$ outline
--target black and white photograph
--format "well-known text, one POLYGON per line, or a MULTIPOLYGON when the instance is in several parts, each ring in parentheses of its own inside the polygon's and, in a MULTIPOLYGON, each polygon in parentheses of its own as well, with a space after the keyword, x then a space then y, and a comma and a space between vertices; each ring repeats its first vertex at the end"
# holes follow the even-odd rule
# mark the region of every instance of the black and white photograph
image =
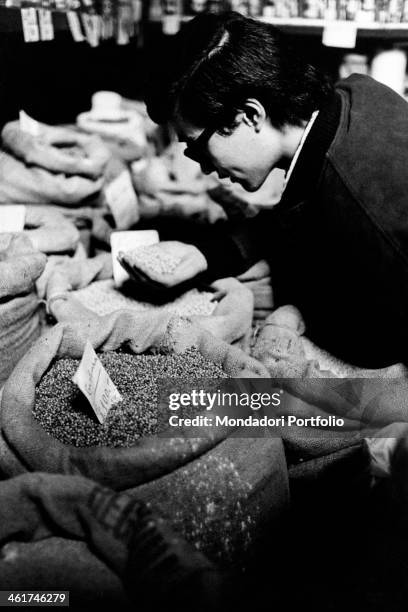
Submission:
POLYGON ((408 0, 0 0, 0 609, 44 608, 125 612, 408 612, 408 0))

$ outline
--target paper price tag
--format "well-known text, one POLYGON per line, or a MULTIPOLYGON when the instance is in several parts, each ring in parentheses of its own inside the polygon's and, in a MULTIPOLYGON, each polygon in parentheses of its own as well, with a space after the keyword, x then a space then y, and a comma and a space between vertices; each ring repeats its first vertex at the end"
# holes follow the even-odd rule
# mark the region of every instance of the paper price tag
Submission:
POLYGON ((87 341, 81 361, 77 370, 72 380, 79 388, 88 400, 92 407, 100 423, 103 423, 111 407, 123 399, 106 371, 89 341, 87 341))
POLYGON ((19 121, 20 129, 25 132, 33 136, 39 136, 41 131, 40 127, 40 123, 32 118, 26 113, 22 109, 19 113, 19 121))
POLYGON ((18 232, 23 231, 25 223, 26 207, 23 205, 0 205, 0 232, 18 232))
POLYGON ((85 36, 83 34, 79 18, 77 13, 73 11, 69 11, 67 14, 67 19, 71 34, 75 42, 81 42, 85 40, 85 36))
POLYGON ((107 202, 115 221, 116 228, 120 230, 128 228, 135 224, 139 219, 138 201, 133 186, 129 171, 126 168, 121 174, 105 187, 105 195, 107 202))
POLYGON ((126 252, 142 246, 146 246, 159 243, 159 233, 155 230, 138 230, 136 231, 123 231, 113 232, 110 237, 112 258, 114 283, 116 287, 122 286, 124 282, 129 279, 129 275, 121 266, 117 259, 118 253, 121 251, 126 252))
POLYGON ((21 14, 23 31, 24 41, 27 42, 38 42, 40 39, 40 34, 37 19, 37 14, 35 8, 21 8, 21 14))
POLYGON ((50 41, 54 39, 54 30, 51 11, 42 9, 38 10, 41 39, 43 41, 50 41))
POLYGON ((357 27, 354 22, 344 21, 334 21, 331 23, 327 23, 323 31, 322 41, 323 45, 331 47, 348 48, 355 48, 356 44, 357 31, 357 27))

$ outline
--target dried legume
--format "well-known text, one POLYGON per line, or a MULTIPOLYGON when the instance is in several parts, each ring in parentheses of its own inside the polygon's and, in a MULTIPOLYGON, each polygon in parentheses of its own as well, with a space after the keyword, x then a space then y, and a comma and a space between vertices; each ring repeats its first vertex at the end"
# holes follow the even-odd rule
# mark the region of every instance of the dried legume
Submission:
POLYGON ((215 295, 210 292, 201 292, 196 289, 192 289, 174 300, 163 305, 157 305, 147 302, 138 301, 132 297, 129 297, 115 288, 113 279, 94 282, 82 289, 72 292, 72 296, 78 299, 85 306, 91 310, 102 316, 113 312, 120 309, 130 309, 139 312, 153 311, 155 312, 164 311, 182 316, 210 316, 214 311, 217 305, 217 301, 211 301, 215 295))
POLYGON ((151 245, 149 246, 139 247, 131 251, 126 252, 126 256, 128 261, 139 267, 144 271, 149 273, 163 275, 172 275, 180 263, 182 258, 163 252, 159 245, 151 245))
POLYGON ((104 423, 100 425, 86 399, 73 382, 72 378, 79 365, 79 360, 68 358, 57 360, 43 377, 36 390, 36 398, 33 414, 47 432, 62 443, 79 447, 99 446, 127 447, 134 444, 139 438, 157 433, 167 425, 168 413, 164 407, 158 407, 158 389, 157 378, 176 378, 187 381, 193 379, 224 378, 228 377, 220 367, 202 356, 197 349, 193 348, 181 354, 157 355, 132 355, 123 353, 109 352, 99 354, 100 359, 124 399, 111 408, 104 423))

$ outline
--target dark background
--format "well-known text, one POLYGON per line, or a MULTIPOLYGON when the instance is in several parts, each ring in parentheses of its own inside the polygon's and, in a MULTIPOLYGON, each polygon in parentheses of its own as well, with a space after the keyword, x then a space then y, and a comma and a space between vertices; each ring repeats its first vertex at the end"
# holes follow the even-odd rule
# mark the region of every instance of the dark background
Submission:
MULTIPOLYGON (((67 27, 65 14, 54 14, 55 38, 52 42, 24 43, 19 11, 0 8, 0 124, 16 117, 21 108, 37 119, 51 124, 73 122, 79 113, 90 109, 92 93, 101 89, 114 90, 126 97, 142 98, 144 79, 148 76, 151 63, 161 59, 174 39, 162 34, 160 24, 146 24, 143 30, 143 39, 131 39, 130 45, 120 46, 113 41, 104 41, 96 48, 91 48, 86 42, 75 43, 67 27)), ((335 78, 341 58, 346 50, 334 49, 320 46, 321 33, 314 35, 296 36, 292 39, 302 52, 320 64, 335 78)), ((377 42, 362 40, 357 50, 370 54, 377 42)))

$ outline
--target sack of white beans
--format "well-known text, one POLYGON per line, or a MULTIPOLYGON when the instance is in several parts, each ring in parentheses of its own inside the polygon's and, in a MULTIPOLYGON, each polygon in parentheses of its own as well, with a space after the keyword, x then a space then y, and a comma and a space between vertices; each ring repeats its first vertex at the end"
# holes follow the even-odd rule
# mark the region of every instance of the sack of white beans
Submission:
POLYGON ((16 364, 40 334, 39 302, 35 288, 35 282, 43 271, 46 263, 46 256, 33 248, 29 238, 19 233, 0 233, 0 388, 16 364))
POLYGON ((89 311, 98 315, 105 315, 123 309, 141 313, 154 313, 165 312, 187 317, 209 331, 215 336, 230 343, 237 343, 246 350, 249 340, 253 310, 253 296, 250 290, 233 278, 218 280, 211 285, 211 290, 201 291, 194 288, 166 303, 155 305, 138 296, 138 290, 129 282, 121 291, 115 288, 112 276, 111 254, 104 254, 82 261, 68 261, 63 265, 56 268, 48 280, 45 292, 50 311, 59 322, 76 320, 92 316, 89 311))

